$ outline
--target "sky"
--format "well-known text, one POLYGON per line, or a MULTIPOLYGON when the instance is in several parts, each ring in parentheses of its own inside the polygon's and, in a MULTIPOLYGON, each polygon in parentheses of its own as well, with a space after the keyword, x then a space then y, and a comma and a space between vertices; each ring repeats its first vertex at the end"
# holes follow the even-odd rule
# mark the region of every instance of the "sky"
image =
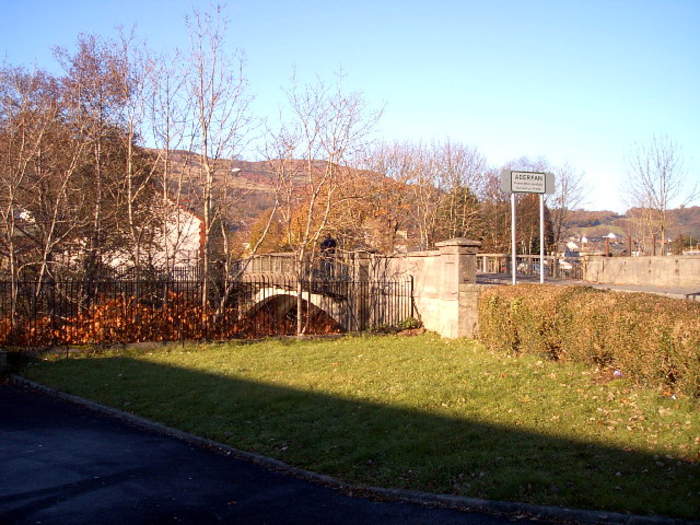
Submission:
MULTIPOLYGON (((623 212, 628 206, 629 159, 635 144, 648 142, 653 135, 665 135, 676 143, 682 158, 687 191, 700 177, 700 0, 553 1, 402 1, 230 0, 224 7, 230 23, 227 41, 231 50, 242 50, 256 115, 269 118, 277 113, 293 73, 304 82, 318 78, 331 82, 342 69, 346 88, 362 92, 371 107, 383 109, 376 136, 385 142, 451 140, 479 148, 494 168, 519 157, 545 158, 553 165, 568 164, 584 174, 585 208, 623 212)), ((184 19, 194 6, 205 10, 210 3, 175 0, 0 0, 0 60, 10 65, 60 72, 51 50, 57 45, 72 50, 80 32, 115 37, 117 26, 132 28, 157 52, 188 47, 184 19)), ((700 197, 687 204, 700 205, 700 197)))

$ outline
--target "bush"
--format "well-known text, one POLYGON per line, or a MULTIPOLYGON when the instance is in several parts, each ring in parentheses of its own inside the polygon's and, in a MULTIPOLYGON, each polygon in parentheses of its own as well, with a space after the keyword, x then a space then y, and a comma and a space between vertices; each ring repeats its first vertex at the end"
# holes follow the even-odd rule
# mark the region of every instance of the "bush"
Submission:
MULTIPOLYGON (((135 297, 107 299, 96 304, 77 315, 65 318, 48 316, 31 319, 20 319, 13 324, 8 318, 0 319, 0 345, 22 347, 43 347, 59 345, 106 344, 152 341, 163 341, 246 338, 261 337, 275 335, 294 335, 296 328, 296 319, 287 317, 278 320, 274 312, 264 307, 251 309, 247 312, 242 312, 235 308, 225 308, 218 316, 211 310, 205 310, 198 303, 171 292, 167 300, 160 307, 144 304, 135 297)), ((306 333, 313 334, 339 333, 342 327, 321 310, 305 303, 301 314, 310 316, 306 333)))
POLYGON ((480 339, 492 349, 517 353, 533 353, 557 360, 573 360, 618 369, 638 384, 668 389, 694 397, 700 397, 700 304, 641 293, 625 293, 601 291, 586 287, 543 286, 522 284, 512 287, 494 287, 482 293, 479 305, 480 339))

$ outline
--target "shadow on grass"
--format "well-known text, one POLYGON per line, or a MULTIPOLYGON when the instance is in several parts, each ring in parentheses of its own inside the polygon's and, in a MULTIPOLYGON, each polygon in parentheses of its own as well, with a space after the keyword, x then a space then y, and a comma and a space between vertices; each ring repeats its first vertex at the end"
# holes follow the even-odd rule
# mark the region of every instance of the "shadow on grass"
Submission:
POLYGON ((415 409, 337 397, 325 393, 254 382, 243 378, 157 364, 124 357, 95 360, 65 360, 31 369, 30 377, 50 385, 245 450, 264 454, 303 468, 363 484, 396 487, 501 500, 691 518, 700 516, 700 464, 503 426, 423 412, 415 409))

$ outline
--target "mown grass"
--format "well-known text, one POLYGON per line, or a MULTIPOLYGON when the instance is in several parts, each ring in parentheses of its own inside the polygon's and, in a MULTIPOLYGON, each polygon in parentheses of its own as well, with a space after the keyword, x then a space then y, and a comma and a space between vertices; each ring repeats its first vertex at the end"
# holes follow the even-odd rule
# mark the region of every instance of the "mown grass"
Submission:
POLYGON ((110 352, 94 356, 32 363, 23 373, 31 379, 207 437, 352 482, 504 500, 691 518, 700 515, 700 421, 698 400, 665 398, 660 392, 640 389, 624 378, 612 380, 610 373, 578 364, 549 362, 529 355, 516 357, 490 351, 471 341, 447 341, 428 335, 410 338, 391 336, 308 341, 270 341, 253 344, 171 345, 155 351, 110 352))

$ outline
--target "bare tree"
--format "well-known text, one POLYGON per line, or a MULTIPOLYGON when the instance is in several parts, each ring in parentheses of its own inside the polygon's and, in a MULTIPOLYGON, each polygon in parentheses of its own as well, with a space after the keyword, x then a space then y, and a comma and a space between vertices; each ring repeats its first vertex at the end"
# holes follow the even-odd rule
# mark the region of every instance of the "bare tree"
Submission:
POLYGON ((153 247, 155 252, 150 255, 152 265, 164 269, 172 275, 176 267, 184 265, 189 268, 193 260, 198 262, 199 242, 193 248, 191 239, 198 218, 187 209, 195 205, 188 194, 192 180, 198 181, 196 154, 192 153, 197 138, 193 132, 193 108, 187 97, 187 73, 184 68, 181 53, 176 50, 173 55, 164 55, 152 58, 147 92, 148 108, 147 131, 157 150, 157 175, 154 181, 161 194, 160 203, 156 204, 153 209, 159 227, 153 247))
MULTIPOLYGON (((220 7, 216 7, 213 12, 203 13, 195 10, 188 22, 190 41, 190 52, 187 58, 188 74, 186 81, 186 91, 189 99, 194 106, 193 134, 198 155, 199 187, 201 191, 202 213, 205 237, 202 250, 201 265, 203 282, 202 293, 202 305, 207 305, 213 247, 212 236, 217 223, 223 219, 220 206, 216 206, 215 179, 218 169, 221 177, 231 176, 230 166, 221 160, 235 158, 252 123, 248 111, 250 100, 246 90, 247 83, 243 73, 243 64, 240 56, 232 56, 226 51, 225 38, 227 21, 220 7)), ((222 235, 227 236, 227 228, 220 228, 222 235)), ((227 184, 219 187, 226 192, 227 184)), ((225 261, 229 260, 228 254, 224 253, 225 261)))
POLYGON ((124 150, 122 110, 127 100, 127 91, 123 88, 129 68, 114 41, 105 40, 93 35, 79 35, 76 53, 71 53, 63 49, 56 49, 55 53, 65 72, 60 79, 63 104, 63 117, 69 125, 81 129, 74 147, 86 149, 86 157, 78 168, 76 175, 81 194, 76 194, 82 202, 80 232, 84 246, 81 257, 84 275, 89 280, 94 279, 99 269, 105 265, 105 256, 124 246, 124 232, 119 226, 121 215, 125 210, 123 185, 125 172, 124 156, 128 155, 124 150))
POLYGON ((481 201, 480 207, 483 223, 482 250, 498 253, 503 253, 509 251, 510 241, 510 223, 509 212, 510 208, 508 195, 502 191, 499 170, 492 169, 485 172, 485 183, 479 196, 481 201))
POLYGON ((6 266, 11 286, 10 295, 10 322, 14 320, 18 289, 17 285, 22 267, 23 244, 22 239, 23 224, 35 220, 28 210, 26 199, 32 192, 27 191, 28 181, 33 178, 35 164, 44 144, 58 109, 53 99, 52 92, 55 87, 50 78, 41 73, 28 74, 21 70, 8 68, 0 71, 0 216, 2 232, 0 239, 0 266, 6 266))
POLYGON ((675 204, 687 204, 697 193, 697 187, 687 188, 685 184, 683 166, 679 146, 667 136, 655 135, 648 142, 636 144, 629 161, 628 194, 633 204, 647 212, 641 214, 651 234, 660 236, 661 246, 665 248, 665 243, 670 220, 668 210, 675 204))
POLYGON ((118 118, 123 127, 122 137, 124 152, 124 164, 121 191, 125 194, 118 199, 123 202, 126 209, 124 220, 126 234, 128 241, 125 245, 130 264, 138 273, 143 265, 143 258, 149 247, 154 241, 154 234, 159 225, 155 223, 159 218, 157 213, 153 213, 152 206, 156 197, 153 182, 161 153, 157 152, 155 158, 147 160, 143 151, 137 144, 148 117, 149 91, 152 86, 151 76, 155 73, 155 66, 144 44, 138 42, 133 34, 126 34, 122 32, 119 41, 114 44, 115 64, 122 69, 117 72, 118 87, 121 92, 122 102, 119 107, 118 118))
POLYGON ((362 98, 358 93, 345 94, 339 81, 332 89, 320 82, 312 85, 300 86, 294 84, 288 93, 289 114, 288 121, 281 124, 278 130, 271 133, 267 154, 277 178, 277 199, 280 204, 280 211, 286 224, 288 242, 295 250, 298 286, 297 293, 297 333, 302 334, 305 329, 302 317, 302 282, 310 278, 310 271, 320 235, 326 229, 333 210, 344 200, 354 198, 340 191, 351 173, 350 162, 364 149, 371 130, 379 117, 378 113, 368 111, 362 98))
POLYGON ((583 173, 576 171, 571 165, 565 164, 560 167, 551 167, 546 170, 551 171, 554 175, 556 188, 554 194, 546 196, 546 201, 550 211, 550 215, 552 223, 553 240, 554 250, 558 249, 561 241, 566 232, 567 223, 569 219, 571 212, 581 206, 583 202, 583 173))
POLYGON ((441 239, 458 237, 473 236, 479 230, 480 214, 477 195, 481 194, 486 182, 484 175, 486 161, 483 155, 474 147, 453 143, 448 140, 441 144, 433 145, 433 165, 438 177, 438 187, 446 194, 441 198, 440 211, 440 221, 437 234, 441 239))
POLYGON ((438 219, 439 202, 441 198, 441 192, 438 186, 438 177, 428 148, 421 144, 396 143, 387 145, 381 145, 373 154, 372 170, 373 169, 397 181, 407 194, 408 204, 406 211, 410 223, 418 235, 418 245, 420 249, 428 249, 435 240, 435 231, 438 219))
POLYGON ((54 279, 57 268, 65 265, 66 261, 59 255, 67 240, 75 238, 77 229, 82 223, 79 210, 83 202, 77 177, 78 170, 83 166, 88 148, 86 143, 73 135, 76 129, 67 129, 59 123, 55 111, 59 101, 55 99, 48 103, 50 123, 40 141, 36 156, 31 160, 29 176, 23 181, 22 190, 24 197, 21 202, 26 218, 19 229, 23 237, 32 247, 31 254, 19 269, 32 268, 31 274, 37 282, 34 295, 40 294, 41 283, 45 278, 54 279))
POLYGON ((446 140, 428 146, 421 144, 404 144, 382 145, 374 153, 371 168, 392 178, 399 183, 408 197, 409 202, 403 213, 409 216, 412 227, 418 235, 418 245, 420 249, 428 249, 436 242, 450 237, 475 236, 479 228, 480 219, 478 197, 483 190, 485 182, 484 171, 486 161, 476 148, 446 140))
POLYGON ((388 253, 394 250, 399 239, 404 238, 409 224, 407 213, 410 208, 410 195, 405 185, 392 178, 385 175, 384 159, 381 154, 381 150, 375 150, 363 164, 368 167, 362 170, 350 171, 346 180, 340 189, 341 201, 329 219, 328 228, 338 240, 339 246, 346 250, 378 250, 384 253, 388 253))
POLYGON ((36 294, 40 292, 41 280, 54 278, 55 267, 65 263, 56 256, 66 248, 66 241, 73 237, 81 222, 77 212, 83 201, 78 188, 77 173, 84 165, 87 149, 82 137, 84 130, 81 122, 64 122, 66 109, 58 81, 44 73, 27 74, 17 70, 2 73, 3 108, 2 145, 3 169, 0 178, 4 191, 1 216, 11 279, 27 278, 37 281, 36 294))

